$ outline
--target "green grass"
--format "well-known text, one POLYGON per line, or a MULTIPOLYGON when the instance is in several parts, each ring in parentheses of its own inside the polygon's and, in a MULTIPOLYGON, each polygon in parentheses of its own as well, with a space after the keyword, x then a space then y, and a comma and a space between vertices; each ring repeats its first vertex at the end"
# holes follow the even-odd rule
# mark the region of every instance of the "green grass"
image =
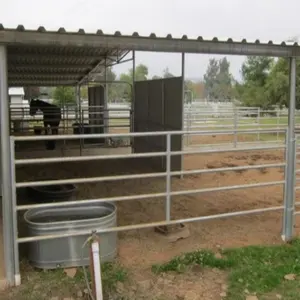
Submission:
MULTIPOLYGON (((51 270, 46 271, 42 270, 36 270, 29 266, 27 262, 21 262, 21 269, 23 276, 22 285, 0 294, 0 300, 41 300, 55 298, 55 297, 71 299, 76 299, 78 291, 85 295, 84 289, 87 289, 84 274, 82 268, 78 268, 76 274, 73 278, 66 275, 63 269, 51 270)), ((104 295, 108 298, 108 295, 114 294, 118 282, 125 282, 127 279, 127 272, 121 265, 114 263, 105 263, 101 265, 102 281, 104 295)), ((87 277, 90 282, 90 274, 87 267, 87 277)))
POLYGON ((154 273, 169 272, 169 271, 182 272, 188 271, 188 267, 196 264, 208 268, 216 268, 228 271, 228 291, 226 300, 245 300, 245 289, 252 293, 256 293, 259 299, 276 299, 276 294, 282 295, 282 299, 291 300, 300 300, 300 294, 300 240, 297 240, 288 245, 272 246, 267 247, 259 246, 251 246, 243 248, 231 249, 222 250, 222 258, 216 258, 213 252, 205 250, 185 254, 181 256, 177 257, 166 263, 161 265, 154 265, 152 269, 154 273), (283 278, 288 274, 295 274, 299 277, 292 281, 288 281, 283 278))

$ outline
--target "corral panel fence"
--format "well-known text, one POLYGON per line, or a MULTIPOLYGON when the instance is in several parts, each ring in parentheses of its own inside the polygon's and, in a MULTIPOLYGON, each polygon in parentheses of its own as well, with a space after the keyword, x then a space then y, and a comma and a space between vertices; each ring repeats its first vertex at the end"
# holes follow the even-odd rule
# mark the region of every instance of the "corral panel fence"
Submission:
MULTIPOLYGON (((10 149, 11 153, 11 175, 12 217, 14 245, 14 273, 16 277, 20 276, 18 245, 22 243, 90 234, 90 232, 84 231, 73 231, 63 234, 55 234, 40 236, 34 236, 22 237, 18 236, 18 223, 17 212, 24 211, 33 208, 38 208, 63 207, 72 205, 76 206, 85 203, 95 203, 125 201, 154 198, 165 198, 165 216, 164 220, 140 224, 135 224, 99 230, 98 233, 112 232, 146 228, 174 224, 209 220, 262 213, 273 211, 284 211, 284 221, 290 217, 291 208, 286 199, 283 205, 264 208, 238 211, 197 217, 178 219, 172 219, 171 213, 172 197, 187 195, 234 190, 248 189, 260 187, 266 187, 278 185, 284 185, 286 191, 287 183, 287 172, 290 172, 290 166, 285 161, 279 163, 228 167, 213 169, 201 169, 177 171, 171 171, 171 158, 175 155, 185 155, 207 153, 234 152, 265 150, 287 150, 287 142, 280 145, 271 145, 256 147, 220 149, 201 149, 178 151, 171 151, 171 145, 172 137, 178 135, 182 136, 188 133, 187 131, 166 131, 164 132, 131 133, 117 134, 97 134, 78 136, 80 135, 58 135, 54 139, 65 139, 94 138, 105 137, 105 138, 122 136, 135 138, 149 136, 163 136, 166 140, 166 147, 165 151, 146 153, 140 153, 105 155, 45 158, 21 159, 16 159, 15 154, 15 143, 24 141, 35 140, 51 140, 54 136, 26 137, 11 137, 10 149), (98 182, 126 180, 136 178, 163 178, 166 183, 164 191, 158 193, 140 194, 93 199, 89 199, 56 203, 25 205, 17 205, 17 189, 27 187, 46 186, 71 183, 76 184, 92 182, 98 182), (58 180, 52 180, 20 182, 16 181, 15 170, 17 166, 44 164, 67 162, 103 160, 126 158, 143 158, 157 157, 165 157, 166 163, 166 167, 165 171, 157 173, 131 174, 99 177, 81 178, 70 178, 58 180), (260 183, 242 184, 183 190, 173 190, 171 183, 172 177, 180 175, 187 175, 255 169, 261 169, 264 168, 285 168, 285 179, 260 183)), ((230 130, 215 130, 213 131, 196 131, 191 134, 195 135, 206 135, 232 133, 230 130)), ((283 237, 286 237, 286 231, 293 232, 293 228, 286 228, 287 223, 283 225, 283 237)), ((277 132, 277 129, 260 129, 259 133, 266 133, 277 132)), ((255 131, 251 129, 238 130, 238 132, 247 134, 255 131)), ((286 136, 286 130, 280 130, 280 133, 286 136)))
MULTIPOLYGON (((284 138, 280 131, 288 126, 287 109, 263 110, 258 107, 246 107, 236 106, 230 102, 226 103, 202 102, 194 102, 184 104, 184 130, 189 132, 184 137, 185 146, 199 146, 199 144, 191 138, 190 132, 195 131, 204 130, 233 129, 232 143, 236 146, 241 143, 243 144, 256 142, 261 143, 279 143, 283 142, 284 138), (269 135, 262 135, 259 131, 252 135, 251 139, 246 141, 241 138, 236 129, 268 129, 276 127, 277 131, 269 135)), ((95 125, 89 124, 89 108, 87 104, 83 104, 79 107, 73 106, 66 106, 62 107, 62 118, 60 126, 63 134, 74 133, 74 123, 84 124, 84 127, 89 128, 96 126, 100 126, 105 127, 104 132, 114 132, 128 130, 132 131, 132 117, 133 113, 130 103, 109 103, 107 113, 103 109, 103 113, 94 118, 107 118, 103 125, 95 125)), ((29 114, 29 106, 22 106, 11 105, 10 110, 10 115, 11 131, 15 134, 29 132, 33 131, 35 126, 42 126, 41 122, 43 118, 41 112, 32 118, 29 114)), ((296 123, 300 123, 300 112, 296 110, 296 123)))

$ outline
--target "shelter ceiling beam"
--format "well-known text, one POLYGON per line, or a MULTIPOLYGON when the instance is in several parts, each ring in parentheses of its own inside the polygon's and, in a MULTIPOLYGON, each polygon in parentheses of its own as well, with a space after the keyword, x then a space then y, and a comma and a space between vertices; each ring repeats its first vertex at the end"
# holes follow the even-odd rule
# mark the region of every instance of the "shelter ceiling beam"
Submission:
POLYGON ((38 80, 10 80, 9 83, 9 87, 17 87, 36 86, 41 87, 41 86, 45 87, 49 87, 54 86, 54 87, 59 86, 75 86, 77 82, 78 81, 70 80, 42 80, 36 81, 38 80))
POLYGON ((23 73, 17 72, 11 72, 8 74, 8 78, 11 79, 15 78, 16 79, 20 79, 24 78, 25 80, 28 79, 45 79, 53 77, 58 78, 64 78, 77 79, 84 75, 85 73, 83 72, 82 74, 78 73, 72 73, 64 72, 66 73, 58 72, 47 72, 46 74, 42 73, 30 72, 23 73))
MULTIPOLYGON (((79 85, 84 84, 82 83, 87 82, 89 81, 89 77, 98 73, 99 75, 100 71, 99 73, 100 70, 99 69, 103 66, 103 62, 102 61, 100 62, 96 65, 95 64, 94 68, 81 77, 79 81, 79 85)), ((104 71, 106 68, 106 60, 104 60, 104 67, 102 71, 104 71)), ((101 73, 102 75, 102 72, 101 73)))
POLYGON ((37 65, 29 64, 13 64, 8 67, 9 72, 16 70, 14 69, 18 69, 18 71, 22 71, 22 70, 26 71, 30 70, 30 72, 34 71, 46 73, 50 70, 55 69, 56 71, 63 72, 67 69, 69 73, 70 72, 78 72, 78 70, 82 70, 91 69, 93 68, 93 64, 89 64, 81 65, 83 64, 78 65, 74 64, 61 64, 57 65, 53 64, 35 64, 37 65))
MULTIPOLYGON (((56 54, 58 55, 50 54, 51 55, 45 54, 26 54, 21 53, 23 54, 9 54, 8 57, 8 62, 13 61, 19 61, 30 60, 34 61, 35 65, 37 62, 41 60, 52 61, 74 61, 73 65, 74 64, 81 64, 83 60, 84 61, 105 61, 105 56, 102 55, 100 56, 73 55, 63 54, 56 54)), ((116 59, 118 57, 114 56, 112 56, 116 59)))

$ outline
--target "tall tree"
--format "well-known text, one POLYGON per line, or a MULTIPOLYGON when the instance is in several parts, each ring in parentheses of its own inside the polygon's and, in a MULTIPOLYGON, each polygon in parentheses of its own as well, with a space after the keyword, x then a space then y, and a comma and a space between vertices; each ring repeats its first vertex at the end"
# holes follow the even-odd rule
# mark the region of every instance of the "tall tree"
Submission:
POLYGON ((56 87, 53 93, 54 103, 60 106, 67 105, 75 105, 76 103, 75 95, 75 91, 73 87, 69 87, 59 86, 60 87, 56 87))
POLYGON ((219 60, 219 71, 216 77, 216 81, 217 87, 216 87, 218 95, 219 100, 227 100, 231 99, 233 94, 232 83, 232 76, 230 73, 230 64, 225 56, 223 59, 219 60))
POLYGON ((209 99, 209 100, 218 98, 218 96, 216 88, 217 76, 219 72, 219 65, 217 60, 213 58, 209 60, 209 63, 206 72, 204 76, 205 92, 206 97, 209 99))
POLYGON ((214 59, 210 59, 206 73, 204 76, 205 92, 206 97, 210 100, 214 100, 216 99, 220 101, 227 100, 231 99, 233 95, 232 82, 233 78, 229 71, 230 67, 230 63, 228 61, 226 57, 219 60, 214 59))
POLYGON ((242 103, 246 106, 257 106, 262 108, 267 109, 271 108, 272 102, 266 90, 266 86, 270 72, 274 62, 273 58, 267 57, 257 57, 249 56, 243 64, 242 69, 243 84, 238 86, 237 90, 242 103))
MULTIPOLYGON (((266 82, 266 93, 270 103, 274 105, 284 106, 289 107, 289 67, 288 60, 284 58, 279 58, 273 66, 270 72, 266 82)), ((295 63, 297 64, 296 83, 296 108, 300 110, 300 60, 295 63)))
POLYGON ((261 87, 265 85, 266 83, 267 78, 271 68, 274 61, 273 58, 268 57, 264 57, 248 56, 242 66, 242 76, 245 83, 255 83, 256 85, 261 87))
MULTIPOLYGON (((133 69, 131 68, 128 73, 124 73, 120 75, 120 80, 128 83, 129 84, 124 84, 123 88, 119 91, 121 98, 125 99, 127 101, 131 101, 132 97, 132 93, 131 92, 132 87, 129 85, 132 85, 133 77, 133 69)), ((148 68, 147 66, 143 64, 139 64, 135 69, 135 81, 143 81, 148 79, 148 68)))

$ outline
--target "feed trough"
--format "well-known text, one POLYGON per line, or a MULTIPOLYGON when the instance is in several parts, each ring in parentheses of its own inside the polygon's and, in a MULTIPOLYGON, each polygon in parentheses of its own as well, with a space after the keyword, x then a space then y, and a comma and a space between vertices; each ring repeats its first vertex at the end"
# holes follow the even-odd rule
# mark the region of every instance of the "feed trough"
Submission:
POLYGON ((72 125, 73 129, 73 133, 74 135, 81 134, 88 134, 92 133, 89 131, 91 131, 88 123, 81 123, 83 124, 77 123, 73 123, 72 125))
POLYGON ((29 187, 27 188, 30 196, 31 197, 35 200, 39 202, 44 202, 48 200, 59 201, 63 201, 71 199, 77 190, 76 186, 72 184, 60 184, 62 185, 57 184, 57 185, 48 185, 43 186, 29 187))
MULTIPOLYGON (((56 234, 65 234, 74 231, 82 230, 90 232, 112 227, 115 227, 117 223, 117 211, 116 206, 110 203, 90 204, 86 203, 79 206, 57 207, 42 209, 32 209, 27 211, 24 215, 24 219, 28 229, 29 236, 40 236, 56 234)), ((33 242, 29 244, 29 261, 34 267, 44 269, 50 269, 84 266, 89 265, 89 247, 82 248, 89 235, 81 235, 33 242)), ((117 251, 117 232, 99 234, 100 240, 100 254, 101 262, 107 262, 111 261, 116 257, 117 251)))
POLYGON ((34 126, 34 134, 37 135, 41 135, 43 131, 44 128, 40 126, 34 126))

